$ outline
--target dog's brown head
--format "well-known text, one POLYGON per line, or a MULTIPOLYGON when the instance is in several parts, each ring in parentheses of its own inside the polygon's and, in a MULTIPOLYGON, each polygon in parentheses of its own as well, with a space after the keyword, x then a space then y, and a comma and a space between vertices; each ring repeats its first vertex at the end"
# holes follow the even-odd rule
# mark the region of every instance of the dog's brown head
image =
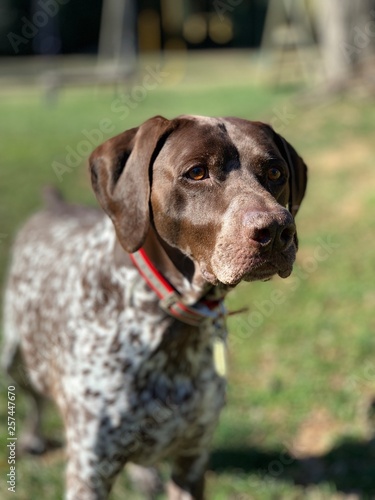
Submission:
POLYGON ((181 252, 198 266, 207 281, 214 284, 221 283, 232 286, 243 280, 247 281, 269 279, 274 273, 286 278, 291 272, 297 249, 297 239, 294 219, 305 192, 307 176, 306 165, 289 143, 265 124, 236 118, 212 118, 196 116, 183 116, 170 120, 157 116, 147 121, 138 128, 131 129, 109 140, 95 150, 90 158, 90 168, 93 187, 100 204, 113 221, 120 243, 127 252, 134 252, 142 246, 151 225, 163 242, 181 252))

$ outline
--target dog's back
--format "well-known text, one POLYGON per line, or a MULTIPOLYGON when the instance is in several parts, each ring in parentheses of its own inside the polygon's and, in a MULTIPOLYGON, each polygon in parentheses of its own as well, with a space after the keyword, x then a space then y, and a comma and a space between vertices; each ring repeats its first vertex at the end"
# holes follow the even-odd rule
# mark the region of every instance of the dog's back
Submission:
MULTIPOLYGON (((32 216, 20 230, 14 243, 12 257, 4 299, 4 347, 2 359, 3 365, 9 371, 22 338, 22 352, 30 367, 29 373, 33 384, 44 393, 49 393, 54 376, 54 371, 46 360, 55 359, 54 365, 58 365, 61 361, 59 344, 64 340, 60 338, 62 324, 66 324, 72 316, 74 304, 70 299, 76 292, 80 281, 78 274, 83 264, 88 245, 103 244, 103 228, 99 229, 100 241, 95 241, 95 229, 98 225, 110 227, 100 211, 96 209, 76 206, 67 204, 54 192, 48 190, 46 208, 32 216)), ((107 237, 111 234, 108 230, 107 237)))

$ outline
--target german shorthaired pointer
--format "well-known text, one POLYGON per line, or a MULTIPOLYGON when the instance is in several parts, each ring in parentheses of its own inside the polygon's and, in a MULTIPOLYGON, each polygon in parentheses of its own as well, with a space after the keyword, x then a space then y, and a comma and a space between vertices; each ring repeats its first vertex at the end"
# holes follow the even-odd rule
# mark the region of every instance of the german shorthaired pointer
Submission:
POLYGON ((71 206, 57 197, 50 199, 45 210, 33 216, 20 232, 16 241, 5 299, 5 344, 3 359, 7 370, 34 399, 36 411, 23 445, 34 453, 43 451, 45 444, 40 428, 41 395, 51 397, 58 406, 66 428, 67 458, 66 498, 70 500, 107 499, 116 476, 127 462, 149 496, 155 487, 154 464, 166 458, 172 461, 172 476, 167 488, 169 499, 203 499, 204 475, 212 435, 225 399, 225 310, 222 303, 226 292, 242 281, 267 280, 276 274, 284 278, 290 275, 297 250, 297 239, 294 219, 304 195, 306 184, 306 165, 291 146, 267 125, 236 118, 212 118, 196 116, 183 116, 170 120, 158 116, 109 140, 95 150, 90 159, 90 172, 94 191, 106 215, 95 209, 71 206))

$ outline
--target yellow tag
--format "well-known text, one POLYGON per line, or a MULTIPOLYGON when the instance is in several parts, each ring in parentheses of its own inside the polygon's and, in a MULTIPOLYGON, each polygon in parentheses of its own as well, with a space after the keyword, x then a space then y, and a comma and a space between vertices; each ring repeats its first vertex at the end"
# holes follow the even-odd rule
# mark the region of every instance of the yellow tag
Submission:
POLYGON ((220 338, 216 337, 213 341, 213 356, 215 368, 218 375, 222 377, 226 377, 227 372, 226 363, 226 349, 225 342, 220 338))

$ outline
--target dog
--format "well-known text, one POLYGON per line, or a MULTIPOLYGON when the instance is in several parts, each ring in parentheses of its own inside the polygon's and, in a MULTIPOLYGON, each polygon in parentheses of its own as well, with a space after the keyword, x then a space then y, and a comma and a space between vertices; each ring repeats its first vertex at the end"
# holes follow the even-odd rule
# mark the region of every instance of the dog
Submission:
POLYGON ((152 497, 157 482, 153 466, 166 458, 172 462, 171 478, 167 486, 169 500, 203 499, 204 477, 212 436, 225 400, 225 295, 241 281, 267 280, 277 274, 285 279, 291 273, 298 246, 295 218, 306 190, 307 166, 291 145, 267 124, 236 118, 215 118, 185 115, 170 120, 157 116, 109 140, 95 149, 88 162, 94 192, 103 210, 70 205, 49 191, 47 207, 29 220, 16 237, 5 297, 3 365, 34 401, 36 409, 22 443, 29 452, 40 453, 47 447, 41 429, 41 411, 44 396, 55 401, 65 426, 67 456, 66 493, 67 500, 107 499, 115 479, 126 463, 141 480, 144 493, 152 497))

